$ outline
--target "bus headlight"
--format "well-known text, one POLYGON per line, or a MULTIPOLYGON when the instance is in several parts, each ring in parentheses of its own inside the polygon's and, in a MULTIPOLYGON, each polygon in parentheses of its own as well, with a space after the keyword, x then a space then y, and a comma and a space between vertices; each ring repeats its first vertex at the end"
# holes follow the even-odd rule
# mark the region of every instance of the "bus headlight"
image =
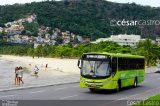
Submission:
POLYGON ((110 82, 110 80, 107 80, 102 84, 106 84, 110 82))
POLYGON ((80 77, 80 82, 84 82, 82 83, 86 82, 81 78, 80 77))

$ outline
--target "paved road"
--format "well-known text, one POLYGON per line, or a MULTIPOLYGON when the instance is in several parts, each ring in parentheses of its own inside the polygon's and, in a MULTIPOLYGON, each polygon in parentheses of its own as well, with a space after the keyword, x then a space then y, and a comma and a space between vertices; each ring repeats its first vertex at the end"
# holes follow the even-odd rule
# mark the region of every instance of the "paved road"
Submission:
MULTIPOLYGON (((146 74, 146 80, 136 88, 126 88, 121 91, 117 93, 116 93, 109 91, 101 91, 97 93, 92 93, 87 89, 85 89, 79 88, 79 84, 77 83, 71 84, 57 85, 53 86, 36 88, 20 90, 16 90, 3 92, 0 92, 0 99, 3 100, 109 100, 107 101, 100 101, 106 106, 106 104, 108 104, 107 106, 109 106, 109 104, 114 104, 120 102, 122 102, 126 104, 126 101, 120 101, 123 100, 142 100, 147 99, 147 98, 160 92, 160 83, 159 85, 160 79, 160 74, 152 73, 150 74, 146 74)), ((97 102, 99 105, 99 101, 95 102, 95 101, 91 103, 91 105, 95 105, 97 102)), ((88 101, 89 103, 92 101, 88 101)))

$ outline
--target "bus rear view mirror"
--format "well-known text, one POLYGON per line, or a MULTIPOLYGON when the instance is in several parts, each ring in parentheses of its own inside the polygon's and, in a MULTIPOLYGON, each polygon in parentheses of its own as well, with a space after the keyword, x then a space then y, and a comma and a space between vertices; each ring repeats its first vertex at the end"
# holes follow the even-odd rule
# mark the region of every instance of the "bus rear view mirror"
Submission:
POLYGON ((81 59, 79 59, 77 65, 79 69, 81 69, 80 65, 81 61, 81 59))

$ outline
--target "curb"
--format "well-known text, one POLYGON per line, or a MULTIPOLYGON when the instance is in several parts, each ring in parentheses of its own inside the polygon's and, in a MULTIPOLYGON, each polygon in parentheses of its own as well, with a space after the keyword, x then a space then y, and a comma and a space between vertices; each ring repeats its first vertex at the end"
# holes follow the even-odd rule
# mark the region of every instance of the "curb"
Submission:
POLYGON ((74 81, 76 82, 72 82, 58 83, 52 84, 42 85, 32 86, 20 87, 16 88, 18 87, 14 87, 9 89, 0 89, 0 92, 4 92, 17 90, 21 90, 35 88, 42 87, 46 87, 59 85, 68 84, 72 84, 80 82, 78 81, 74 81))
POLYGON ((155 70, 154 72, 149 72, 144 74, 152 74, 157 72, 155 70))

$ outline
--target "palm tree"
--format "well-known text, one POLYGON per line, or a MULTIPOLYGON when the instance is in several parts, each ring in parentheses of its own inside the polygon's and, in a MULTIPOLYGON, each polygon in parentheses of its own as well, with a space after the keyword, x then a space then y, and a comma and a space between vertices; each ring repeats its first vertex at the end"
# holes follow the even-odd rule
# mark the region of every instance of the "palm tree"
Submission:
POLYGON ((151 63, 156 62, 157 58, 159 58, 160 56, 160 49, 155 43, 154 45, 150 39, 146 39, 145 41, 140 41, 137 45, 137 54, 145 56, 147 66, 150 66, 151 63))

